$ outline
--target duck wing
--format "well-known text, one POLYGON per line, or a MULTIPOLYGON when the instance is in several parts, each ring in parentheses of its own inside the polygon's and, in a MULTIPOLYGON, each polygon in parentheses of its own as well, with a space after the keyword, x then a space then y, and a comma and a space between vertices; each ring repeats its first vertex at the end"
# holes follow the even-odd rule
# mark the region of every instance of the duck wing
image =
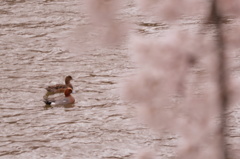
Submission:
POLYGON ((45 89, 49 92, 54 93, 59 93, 64 92, 64 90, 68 87, 66 85, 62 84, 58 84, 56 85, 49 86, 45 89))

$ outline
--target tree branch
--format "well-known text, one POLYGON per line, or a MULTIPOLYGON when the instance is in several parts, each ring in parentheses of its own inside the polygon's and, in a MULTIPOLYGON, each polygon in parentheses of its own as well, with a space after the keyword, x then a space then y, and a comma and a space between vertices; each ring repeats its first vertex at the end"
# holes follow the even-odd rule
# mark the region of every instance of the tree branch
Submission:
POLYGON ((221 118, 220 119, 221 121, 219 129, 220 140, 220 144, 222 147, 223 157, 224 159, 228 159, 228 155, 226 141, 225 137, 226 127, 226 119, 225 112, 228 106, 228 100, 229 102, 228 93, 228 76, 226 66, 225 46, 223 32, 222 17, 221 13, 218 8, 217 0, 212 0, 211 12, 210 19, 213 23, 215 27, 216 31, 216 46, 218 55, 217 78, 217 83, 219 90, 220 111, 221 118))

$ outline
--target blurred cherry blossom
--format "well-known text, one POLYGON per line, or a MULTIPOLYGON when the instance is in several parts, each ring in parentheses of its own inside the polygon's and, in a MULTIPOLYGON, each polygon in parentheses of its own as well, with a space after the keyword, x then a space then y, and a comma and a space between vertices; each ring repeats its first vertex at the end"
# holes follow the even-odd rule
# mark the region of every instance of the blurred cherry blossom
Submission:
POLYGON ((221 11, 225 14, 235 16, 239 16, 240 10, 240 1, 238 0, 218 0, 219 4, 219 7, 221 11))
POLYGON ((91 18, 91 22, 93 23, 94 28, 90 29, 98 34, 99 34, 100 41, 104 44, 114 44, 118 42, 122 39, 124 34, 126 34, 127 30, 127 26, 124 22, 119 20, 115 18, 118 14, 121 5, 121 1, 115 0, 89 0, 85 3, 87 3, 89 14, 91 18), (101 28, 101 30, 98 29, 101 28))
MULTIPOLYGON (((222 108, 238 102, 239 92, 239 78, 228 79, 233 76, 229 73, 231 65, 230 63, 231 53, 239 47, 240 35, 239 25, 230 28, 228 24, 239 16, 240 4, 240 0, 214 0, 210 1, 196 0, 135 0, 140 12, 146 13, 149 17, 155 17, 158 21, 162 20, 172 22, 185 17, 201 17, 200 27, 196 29, 194 33, 186 30, 175 30, 171 29, 160 37, 148 37, 131 32, 129 43, 129 49, 133 60, 136 64, 136 68, 137 72, 126 81, 123 93, 123 98, 135 104, 141 115, 147 123, 161 132, 162 130, 177 134, 180 139, 177 154, 179 159, 201 159, 205 158, 218 159, 226 159, 228 149, 225 142, 224 135, 225 120, 224 111, 228 108, 222 108), (230 101, 224 104, 221 98, 222 93, 228 97, 230 101), (213 21, 206 24, 207 20, 213 16, 213 21), (220 76, 227 78, 221 82, 220 76), (220 59, 221 52, 225 55, 220 59), (227 85, 221 88, 221 84, 227 85), (203 29, 205 33, 201 34, 203 29), (223 70, 219 69, 221 65, 223 70)), ((94 27, 104 27, 104 36, 103 40, 110 43, 121 36, 125 30, 130 29, 124 27, 123 22, 117 21, 116 18, 121 7, 119 1, 115 0, 91 0, 88 4, 94 27)), ((150 153, 144 152, 137 157, 141 159, 153 158, 150 153)))
POLYGON ((136 2, 140 8, 146 12, 150 12, 155 16, 163 20, 171 20, 169 21, 175 20, 181 17, 182 16, 190 15, 193 16, 193 15, 198 16, 203 14, 204 7, 206 7, 206 2, 205 2, 201 0, 177 0, 136 0, 136 2))

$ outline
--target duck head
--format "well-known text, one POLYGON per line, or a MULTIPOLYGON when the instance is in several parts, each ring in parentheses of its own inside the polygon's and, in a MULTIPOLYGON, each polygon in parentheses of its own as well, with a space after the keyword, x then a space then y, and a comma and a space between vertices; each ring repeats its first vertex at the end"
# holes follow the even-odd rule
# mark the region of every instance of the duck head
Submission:
POLYGON ((70 96, 70 95, 72 92, 72 88, 68 87, 64 92, 65 96, 66 97, 70 96))
POLYGON ((73 78, 71 76, 67 76, 65 79, 65 84, 70 84, 70 82, 73 78))

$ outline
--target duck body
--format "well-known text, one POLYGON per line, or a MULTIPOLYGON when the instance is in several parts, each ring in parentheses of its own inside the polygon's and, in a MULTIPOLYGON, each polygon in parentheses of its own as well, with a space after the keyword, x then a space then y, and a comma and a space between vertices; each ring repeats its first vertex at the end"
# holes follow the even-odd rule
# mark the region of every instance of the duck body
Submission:
POLYGON ((71 94, 72 92, 72 88, 69 87, 65 89, 64 94, 66 96, 61 96, 53 98, 48 98, 47 96, 44 100, 44 103, 47 105, 62 105, 73 104, 75 103, 75 99, 74 98, 71 94))
POLYGON ((45 88, 47 91, 47 96, 53 94, 58 93, 62 93, 68 88, 74 89, 73 88, 73 87, 71 83, 69 82, 73 79, 72 78, 71 76, 67 76, 65 79, 65 84, 58 84, 50 86, 49 86, 46 88, 45 88))

